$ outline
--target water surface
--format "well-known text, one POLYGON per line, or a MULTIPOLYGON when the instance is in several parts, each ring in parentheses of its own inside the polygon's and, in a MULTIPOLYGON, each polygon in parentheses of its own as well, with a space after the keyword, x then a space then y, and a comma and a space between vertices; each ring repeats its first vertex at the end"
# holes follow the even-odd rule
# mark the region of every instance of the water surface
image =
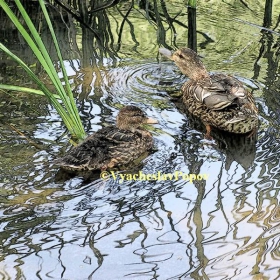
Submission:
MULTIPOLYGON (((41 97, 25 96, 9 97, 1 95, 0 111, 1 121, 0 167, 1 255, 0 269, 1 279, 217 279, 276 279, 280 278, 279 263, 280 212, 279 199, 280 155, 279 136, 279 26, 273 32, 262 32, 264 4, 255 2, 246 9, 237 1, 220 2, 209 1, 198 9, 198 51, 209 71, 220 71, 230 73, 242 81, 253 91, 260 113, 260 124, 256 139, 217 137, 213 142, 205 140, 203 126, 196 123, 175 106, 171 95, 177 93, 186 79, 171 62, 158 60, 156 36, 156 30, 145 18, 135 11, 131 21, 136 26, 134 31, 139 46, 127 35, 123 41, 116 62, 106 58, 98 68, 80 69, 79 57, 65 62, 75 93, 85 128, 89 134, 108 124, 114 123, 119 108, 126 104, 134 104, 145 110, 149 116, 158 119, 159 123, 152 131, 157 150, 143 161, 143 165, 136 171, 145 174, 172 174, 155 180, 122 180, 118 173, 106 180, 96 177, 87 180, 82 176, 64 178, 58 175, 58 170, 51 164, 54 159, 64 154, 71 146, 64 127, 55 111, 41 97), (199 180, 190 181, 189 174, 201 175, 199 180), (206 40, 204 34, 211 38, 212 42, 206 40)), ((176 0, 169 7, 173 16, 179 14, 177 19, 187 24, 184 7, 176 0)), ((177 25, 177 46, 185 46, 187 30, 177 25)), ((275 27, 279 12, 276 0, 272 20, 275 27)), ((111 9, 111 16, 118 20, 116 9, 111 9)))

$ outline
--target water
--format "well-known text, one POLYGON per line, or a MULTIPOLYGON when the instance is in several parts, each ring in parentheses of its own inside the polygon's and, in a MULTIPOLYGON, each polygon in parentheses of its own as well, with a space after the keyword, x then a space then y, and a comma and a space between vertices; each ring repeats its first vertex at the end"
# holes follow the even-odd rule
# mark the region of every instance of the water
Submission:
MULTIPOLYGON (((19 96, 17 100, 1 95, 0 113, 1 119, 0 170, 1 252, 0 271, 1 279, 232 279, 279 279, 279 249, 280 221, 279 188, 280 171, 279 156, 279 38, 277 34, 267 35, 257 27, 237 20, 227 21, 234 17, 262 26, 262 8, 250 3, 251 12, 229 2, 215 6, 211 1, 198 9, 198 29, 215 40, 199 51, 209 71, 223 71, 231 73, 244 82, 254 92, 260 113, 260 124, 256 139, 238 138, 217 134, 214 142, 205 140, 203 127, 193 121, 173 104, 171 94, 178 92, 185 79, 171 62, 158 63, 154 34, 140 44, 141 54, 131 51, 130 39, 122 45, 121 57, 115 65, 105 60, 102 68, 90 72, 90 81, 80 74, 80 81, 75 84, 79 109, 87 132, 92 133, 107 124, 113 124, 120 105, 133 104, 145 110, 149 116, 158 119, 159 124, 151 129, 155 139, 156 151, 144 160, 143 166, 136 173, 161 175, 158 180, 131 180, 128 176, 122 180, 128 170, 104 180, 97 175, 87 180, 82 176, 63 178, 51 164, 54 159, 64 154, 70 147, 63 125, 53 109, 39 97, 19 96), (199 178, 190 182, 190 174, 195 174, 199 178), (224 12, 222 16, 217 15, 217 9, 224 12)), ((76 76, 79 60, 66 62, 69 75, 76 76)), ((184 37, 182 29, 178 28, 178 44, 183 46, 184 37)), ((133 23, 141 21, 144 26, 148 23, 142 18, 132 18, 133 23)), ((279 12, 275 8, 273 16, 274 26, 279 12)))

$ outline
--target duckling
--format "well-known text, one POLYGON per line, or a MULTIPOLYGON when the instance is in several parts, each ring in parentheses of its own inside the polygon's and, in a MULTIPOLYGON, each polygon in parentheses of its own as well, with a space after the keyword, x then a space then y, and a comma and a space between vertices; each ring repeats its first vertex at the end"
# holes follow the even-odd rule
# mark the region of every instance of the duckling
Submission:
POLYGON ((142 110, 135 106, 130 105, 120 109, 116 122, 116 126, 109 126, 101 129, 89 136, 79 145, 75 147, 65 156, 56 160, 54 164, 66 170, 77 171, 105 170, 125 165, 135 160, 153 147, 153 138, 150 132, 141 128, 141 125, 146 124, 154 124, 158 121, 151 118, 148 118, 142 110))
POLYGON ((258 125, 258 111, 253 97, 251 92, 247 91, 241 82, 234 77, 224 74, 214 74, 210 75, 196 53, 192 50, 188 48, 183 48, 179 49, 173 53, 169 50, 164 48, 160 48, 159 52, 170 59, 173 60, 183 74, 190 78, 182 87, 182 100, 188 111, 195 116, 201 119, 206 127, 206 136, 210 138, 211 126, 215 127, 222 130, 237 134, 254 133, 258 125))

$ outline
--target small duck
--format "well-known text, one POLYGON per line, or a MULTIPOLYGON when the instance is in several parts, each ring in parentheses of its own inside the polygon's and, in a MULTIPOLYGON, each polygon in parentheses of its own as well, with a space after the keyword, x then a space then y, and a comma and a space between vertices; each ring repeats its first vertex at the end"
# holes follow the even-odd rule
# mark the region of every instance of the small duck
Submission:
POLYGON ((153 147, 153 138, 150 132, 141 128, 141 125, 146 124, 156 124, 158 121, 151 118, 148 118, 142 110, 135 106, 130 105, 120 109, 116 122, 116 126, 109 126, 101 129, 89 136, 79 145, 75 147, 65 156, 56 160, 54 164, 66 170, 77 171, 83 171, 100 170, 102 171, 116 167, 125 165, 135 160, 153 147))
POLYGON ((201 119, 206 127, 206 137, 210 139, 211 126, 215 127, 222 130, 237 134, 254 133, 258 125, 258 111, 253 97, 251 93, 247 91, 241 82, 235 78, 231 76, 223 74, 214 74, 210 75, 203 64, 200 60, 196 52, 188 48, 183 48, 179 49, 173 53, 169 50, 164 48, 160 48, 159 52, 170 59, 174 61, 181 71, 184 74, 190 79, 182 87, 182 99, 189 112, 195 116, 201 119))

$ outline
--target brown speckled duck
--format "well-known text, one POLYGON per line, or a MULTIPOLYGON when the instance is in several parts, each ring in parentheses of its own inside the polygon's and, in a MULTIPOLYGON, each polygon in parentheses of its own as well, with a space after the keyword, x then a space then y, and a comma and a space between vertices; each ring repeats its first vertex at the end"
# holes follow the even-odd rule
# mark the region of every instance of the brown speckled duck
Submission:
POLYGON ((77 171, 104 170, 125 165, 135 160, 153 147, 153 138, 151 133, 141 128, 141 125, 146 124, 154 124, 158 122, 154 119, 148 118, 142 110, 135 106, 130 105, 121 109, 117 117, 117 121, 116 126, 109 126, 101 129, 86 138, 82 143, 71 150, 68 155, 56 160, 54 164, 66 170, 77 171))
POLYGON ((218 129, 238 134, 253 133, 258 125, 258 111, 256 107, 254 99, 251 93, 245 89, 242 83, 235 78, 231 76, 223 74, 214 74, 210 75, 200 60, 196 52, 188 48, 183 48, 179 49, 173 53, 169 50, 164 48, 160 48, 159 52, 175 62, 183 74, 184 74, 190 79, 182 86, 182 94, 183 102, 190 113, 202 120, 206 127, 208 137, 210 137, 211 126, 218 128, 218 129))

